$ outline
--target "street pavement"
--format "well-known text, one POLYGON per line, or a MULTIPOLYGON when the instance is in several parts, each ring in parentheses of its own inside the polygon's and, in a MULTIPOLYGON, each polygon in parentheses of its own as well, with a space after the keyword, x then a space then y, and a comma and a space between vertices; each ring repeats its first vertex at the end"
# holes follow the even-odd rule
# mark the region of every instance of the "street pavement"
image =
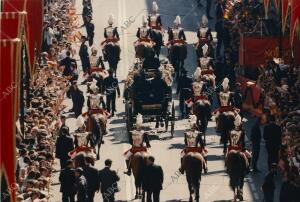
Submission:
MULTIPOLYGON (((119 27, 121 52, 121 60, 118 67, 117 74, 119 81, 121 81, 120 87, 123 89, 123 81, 126 77, 128 70, 134 61, 134 50, 133 43, 136 39, 136 33, 137 29, 142 23, 142 15, 146 16, 152 9, 152 1, 147 0, 93 0, 93 21, 95 25, 95 34, 94 45, 100 54, 100 44, 103 39, 103 29, 107 26, 107 22, 109 14, 113 14, 115 19, 115 25, 119 27)), ((178 173, 178 169, 180 165, 180 153, 184 146, 183 135, 189 124, 187 120, 177 120, 175 124, 175 131, 174 138, 171 139, 161 140, 165 137, 170 136, 170 133, 159 133, 155 130, 151 130, 151 144, 150 153, 155 156, 155 162, 163 167, 164 174, 164 180, 163 189, 161 192, 161 201, 165 202, 178 201, 188 201, 189 194, 185 176, 178 173)), ((134 201, 135 191, 133 175, 130 177, 122 173, 126 170, 123 154, 130 147, 124 119, 124 106, 122 98, 117 98, 117 111, 116 116, 110 119, 108 127, 109 134, 104 137, 105 144, 101 146, 100 160, 96 162, 96 168, 101 170, 104 166, 104 160, 109 158, 113 161, 112 168, 118 171, 120 178, 119 186, 121 191, 116 194, 116 201, 134 201)), ((208 202, 212 201, 217 202, 231 201, 233 198, 233 193, 229 186, 229 179, 224 169, 224 160, 222 151, 222 147, 219 143, 220 139, 215 130, 215 122, 211 121, 208 126, 207 137, 208 163, 208 174, 202 176, 200 191, 200 201, 208 202)), ((205 12, 205 7, 196 7, 196 0, 159 0, 158 3, 163 25, 165 28, 173 26, 173 22, 176 15, 181 15, 182 26, 185 30, 188 44, 188 57, 185 63, 185 67, 191 75, 196 67, 196 55, 192 44, 197 43, 196 31, 200 24, 201 17, 205 12)), ((261 147, 261 153, 258 165, 262 173, 250 174, 246 176, 244 189, 244 201, 262 201, 263 197, 260 188, 267 170, 266 153, 263 141, 261 147)), ((61 194, 59 190, 60 185, 58 180, 59 172, 55 172, 52 178, 51 193, 51 202, 56 202, 61 201, 61 194)), ((67 124, 70 128, 72 133, 76 128, 76 121, 71 114, 67 120, 67 124)), ((254 122, 252 116, 248 116, 243 120, 247 132, 254 122)), ((173 91, 173 97, 176 108, 176 116, 178 116, 178 98, 175 93, 176 84, 174 84, 173 91)), ((76 1, 77 14, 81 14, 82 8, 82 4, 81 0, 76 1)), ((63 103, 68 107, 64 110, 67 112, 72 106, 71 100, 67 99, 63 103)), ((97 193, 95 197, 95 201, 102 201, 101 193, 97 193)), ((166 57, 167 50, 163 47, 161 59, 166 57)), ((209 24, 212 29, 214 28, 214 20, 210 20, 209 24)), ((81 85, 78 87, 86 93, 86 87, 81 85)), ((148 125, 153 129, 155 128, 155 122, 148 125)), ((279 187, 276 187, 276 198, 278 198, 279 187)), ((55 168, 59 171, 59 161, 57 161, 55 168)), ((78 82, 80 83, 82 79, 82 72, 78 82)), ((211 12, 213 17, 214 8, 212 6, 211 12)), ((81 29, 81 33, 85 33, 85 29, 81 29)), ((80 44, 73 44, 78 48, 80 44)), ((165 34, 165 41, 167 41, 167 35, 165 34)), ((105 64, 108 69, 108 63, 105 64)), ((250 146, 247 140, 248 147, 250 146)))

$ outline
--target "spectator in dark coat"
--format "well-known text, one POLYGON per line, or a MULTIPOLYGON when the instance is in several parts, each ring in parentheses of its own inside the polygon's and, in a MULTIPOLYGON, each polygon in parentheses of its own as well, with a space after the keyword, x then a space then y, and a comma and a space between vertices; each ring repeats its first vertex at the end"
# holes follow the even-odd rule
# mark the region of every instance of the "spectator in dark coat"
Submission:
POLYGON ((89 14, 86 18, 86 21, 84 25, 86 29, 87 36, 89 44, 89 46, 92 46, 93 45, 94 33, 94 27, 95 29, 94 23, 91 22, 92 18, 91 14, 90 16, 89 14))
POLYGON ((162 186, 164 178, 163 170, 162 170, 161 166, 153 164, 155 160, 153 156, 149 156, 147 160, 147 165, 144 176, 143 185, 144 190, 147 192, 147 202, 151 202, 152 200, 152 195, 153 197, 153 201, 155 202, 159 202, 160 200, 160 191, 162 190, 162 186))
POLYGON ((254 172, 259 172, 259 169, 257 167, 257 162, 259 158, 260 148, 261 139, 260 122, 260 118, 257 118, 254 124, 251 129, 251 138, 250 136, 252 147, 252 168, 254 172))
POLYGON ((275 165, 277 164, 272 164, 271 170, 269 172, 266 176, 264 180, 264 182, 262 186, 262 190, 264 194, 264 202, 273 202, 274 200, 275 183, 274 178, 277 166, 275 165))
POLYGON ((59 66, 64 66, 63 75, 64 76, 71 76, 72 74, 71 65, 72 65, 76 66, 77 69, 77 64, 77 63, 75 59, 71 58, 71 54, 70 51, 66 51, 66 57, 59 62, 59 66))
POLYGON ((73 162, 72 160, 68 160, 66 164, 66 168, 61 171, 59 178, 60 184, 61 182, 60 192, 62 192, 62 202, 75 202, 75 196, 76 192, 75 185, 76 178, 75 177, 75 172, 73 168, 73 162))
POLYGON ((82 36, 81 39, 81 45, 79 50, 79 54, 82 65, 82 68, 85 74, 90 68, 92 66, 90 65, 90 61, 89 57, 88 48, 86 44, 85 43, 87 39, 86 36, 82 36))
POLYGON ((77 202, 87 202, 88 197, 87 196, 87 183, 86 179, 83 175, 83 169, 80 167, 78 167, 75 171, 75 175, 76 179, 75 183, 77 198, 77 202))
POLYGON ((120 179, 116 171, 110 169, 112 164, 112 161, 109 159, 108 158, 105 162, 105 168, 99 171, 99 174, 100 190, 102 194, 103 200, 105 202, 115 202, 114 195, 118 190, 118 186, 117 183, 119 180, 120 179))
POLYGON ((263 135, 266 145, 266 147, 268 155, 268 163, 269 169, 271 168, 271 164, 274 163, 278 164, 278 157, 281 144, 282 131, 281 127, 276 124, 275 122, 275 118, 274 116, 270 116, 270 123, 264 127, 264 130, 263 135))
POLYGON ((282 184, 280 192, 280 202, 298 202, 300 198, 300 189, 299 182, 297 182, 299 178, 299 172, 297 167, 293 166, 292 166, 288 172, 287 175, 287 177, 282 184))
POLYGON ((70 159, 68 153, 74 149, 74 147, 73 138, 69 135, 69 131, 68 128, 65 127, 61 129, 61 135, 57 138, 56 143, 56 157, 60 159, 61 170, 62 169, 64 169, 68 160, 70 159))
POLYGON ((83 174, 87 181, 87 192, 88 198, 87 202, 93 202, 94 200, 94 196, 96 191, 99 190, 99 180, 98 182, 99 175, 98 170, 91 165, 92 164, 87 162, 87 164, 84 168, 83 166, 83 174))
POLYGON ((69 111, 74 111, 76 119, 79 115, 83 114, 82 113, 82 109, 84 104, 84 96, 82 91, 78 88, 77 83, 76 81, 73 81, 72 86, 71 85, 69 92, 68 90, 67 96, 72 99, 73 104, 73 108, 69 111))
POLYGON ((114 116, 114 112, 116 111, 115 101, 116 103, 116 94, 117 92, 119 98, 120 96, 120 91, 119 87, 118 80, 117 78, 113 76, 113 71, 111 70, 109 70, 109 75, 108 77, 104 79, 103 85, 106 95, 106 104, 107 110, 110 114, 111 112, 111 116, 114 116))

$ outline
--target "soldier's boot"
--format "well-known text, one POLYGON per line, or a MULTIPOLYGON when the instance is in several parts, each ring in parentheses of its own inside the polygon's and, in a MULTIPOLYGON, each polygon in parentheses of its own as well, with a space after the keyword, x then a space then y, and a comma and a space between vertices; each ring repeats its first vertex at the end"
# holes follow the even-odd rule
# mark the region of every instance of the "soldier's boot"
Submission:
POLYGON ((208 172, 207 158, 208 157, 204 157, 205 163, 204 173, 207 174, 208 172))
POLYGON ((183 162, 183 158, 181 158, 181 165, 179 169, 179 172, 182 174, 184 174, 183 162))
POLYGON ((130 161, 131 160, 126 160, 127 171, 123 173, 129 176, 131 175, 130 161))

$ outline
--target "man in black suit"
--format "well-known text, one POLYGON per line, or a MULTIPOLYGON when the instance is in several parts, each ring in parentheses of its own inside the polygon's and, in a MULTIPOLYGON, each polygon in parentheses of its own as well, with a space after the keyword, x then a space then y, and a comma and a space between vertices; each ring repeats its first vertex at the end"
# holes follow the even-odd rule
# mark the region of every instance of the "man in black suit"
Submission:
POLYGON ((86 202, 93 202, 94 200, 94 196, 96 191, 99 190, 99 179, 98 181, 99 175, 98 170, 92 166, 90 162, 86 161, 87 163, 88 164, 84 167, 83 168, 83 174, 87 181, 87 189, 88 201, 86 202))
POLYGON ((64 76, 70 76, 72 75, 71 64, 75 65, 77 68, 77 65, 76 60, 70 57, 71 55, 70 51, 66 51, 66 57, 59 62, 59 66, 64 66, 63 75, 64 76))
POLYGON ((56 157, 60 159, 61 170, 62 169, 64 169, 68 160, 70 159, 68 153, 74 149, 74 147, 73 138, 69 135, 69 131, 68 128, 64 127, 61 129, 61 133, 59 137, 57 138, 56 143, 56 157))
POLYGON ((269 124, 264 127, 263 136, 265 142, 268 155, 268 163, 269 169, 270 171, 272 163, 278 163, 279 153, 279 152, 281 145, 282 130, 280 126, 275 123, 275 118, 274 116, 270 116, 269 120, 269 124))
POLYGON ((94 23, 91 22, 92 18, 91 14, 90 16, 89 14, 87 17, 86 15, 86 21, 84 25, 86 29, 87 36, 89 44, 89 46, 92 46, 93 45, 94 33, 94 27, 95 29, 94 23))
POLYGON ((72 99, 73 107, 71 110, 72 111, 74 111, 76 119, 79 115, 83 114, 82 113, 82 109, 84 104, 85 99, 84 98, 83 92, 78 88, 77 83, 76 81, 73 81, 72 85, 67 93, 68 97, 72 99))
POLYGON ((61 182, 60 192, 62 192, 62 202, 75 202, 75 196, 76 192, 75 183, 76 179, 75 176, 75 172, 73 168, 73 162, 72 160, 68 160, 66 164, 66 168, 61 171, 59 178, 60 184, 61 182))
POLYGON ((110 159, 106 159, 108 160, 105 160, 105 168, 99 171, 99 175, 100 189, 103 198, 103 202, 115 202, 114 195, 118 190, 118 186, 117 183, 119 180, 120 179, 116 171, 110 169, 112 164, 112 162, 110 159))
POLYGON ((87 72, 90 68, 90 61, 89 57, 88 48, 86 44, 85 43, 87 39, 87 37, 86 36, 82 36, 81 39, 81 45, 79 50, 79 54, 82 65, 82 68, 84 72, 87 72))
POLYGON ((104 79, 103 85, 106 95, 106 99, 107 111, 112 115, 110 116, 114 116, 114 112, 116 111, 116 104, 115 106, 116 100, 116 95, 117 93, 119 98, 120 96, 120 91, 119 87, 118 80, 117 78, 113 76, 113 71, 111 70, 109 70, 109 75, 108 77, 104 79))
POLYGON ((147 192, 147 202, 152 202, 152 194, 153 196, 153 202, 159 202, 160 200, 159 198, 160 194, 161 189, 162 191, 162 186, 164 178, 163 170, 162 170, 161 166, 153 164, 155 160, 153 156, 149 156, 147 160, 147 166, 145 172, 143 183, 143 187, 146 192, 147 192))

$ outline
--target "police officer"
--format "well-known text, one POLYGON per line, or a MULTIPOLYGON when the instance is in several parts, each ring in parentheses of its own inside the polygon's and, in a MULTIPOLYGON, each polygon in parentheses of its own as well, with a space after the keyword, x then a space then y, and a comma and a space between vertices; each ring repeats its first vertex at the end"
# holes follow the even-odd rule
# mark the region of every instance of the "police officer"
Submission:
POLYGON ((117 90, 118 96, 119 98, 120 96, 120 91, 118 83, 118 79, 117 78, 113 76, 113 71, 111 70, 109 70, 109 75, 106 79, 105 77, 103 84, 106 95, 106 97, 107 111, 112 114, 111 115, 113 118, 115 110, 116 92, 117 90))
POLYGON ((190 95, 191 95, 192 83, 193 81, 191 77, 187 76, 187 70, 183 69, 182 68, 181 76, 179 77, 176 94, 179 95, 179 104, 180 110, 182 114, 182 118, 184 118, 187 112, 187 109, 184 102, 185 102, 185 100, 189 99, 190 95))
POLYGON ((86 36, 82 36, 81 39, 81 45, 79 50, 79 54, 82 65, 82 68, 84 72, 87 72, 90 68, 90 63, 88 49, 87 45, 85 43, 87 39, 87 37, 86 36))

